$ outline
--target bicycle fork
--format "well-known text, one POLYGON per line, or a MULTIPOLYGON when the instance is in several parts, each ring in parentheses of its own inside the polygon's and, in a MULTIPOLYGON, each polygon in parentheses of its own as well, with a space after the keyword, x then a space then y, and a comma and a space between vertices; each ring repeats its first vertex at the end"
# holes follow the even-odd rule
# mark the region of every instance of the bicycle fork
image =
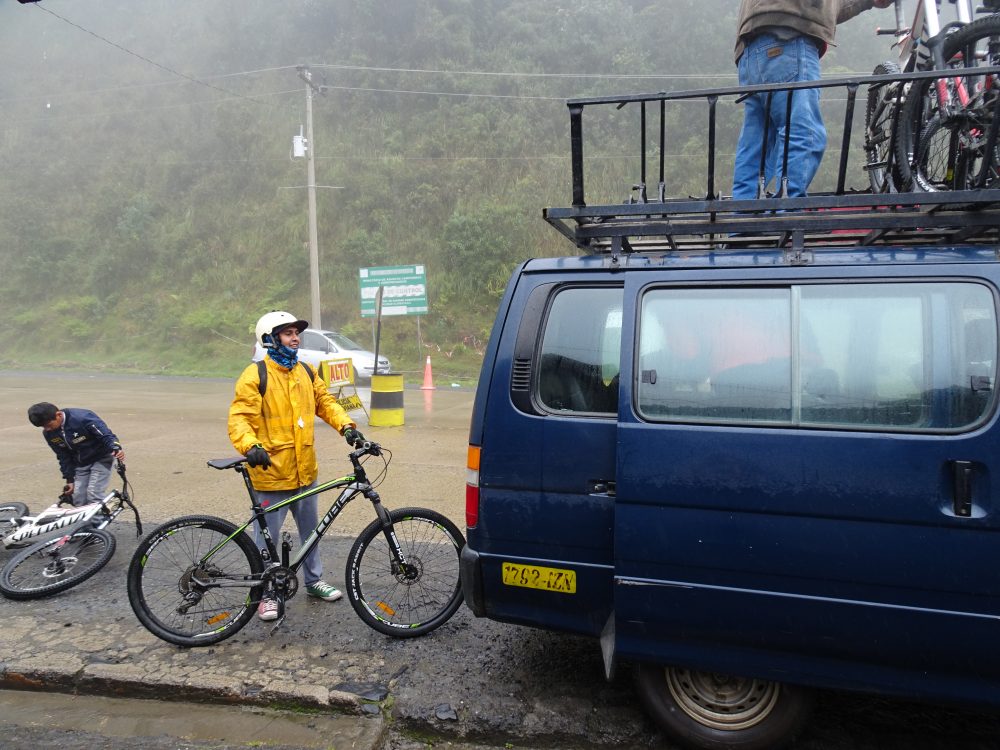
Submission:
POLYGON ((381 504, 376 496, 372 501, 381 524, 383 534, 391 551, 392 560, 390 564, 390 571, 398 580, 415 580, 419 574, 417 567, 408 562, 396 535, 390 514, 381 504))

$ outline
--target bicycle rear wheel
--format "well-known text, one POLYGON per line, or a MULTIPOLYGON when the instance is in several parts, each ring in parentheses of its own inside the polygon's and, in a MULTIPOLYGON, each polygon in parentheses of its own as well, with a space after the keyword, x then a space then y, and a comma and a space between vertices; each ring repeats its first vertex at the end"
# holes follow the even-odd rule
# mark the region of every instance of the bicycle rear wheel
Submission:
POLYGON ((420 508, 402 508, 390 512, 392 527, 406 562, 403 568, 399 565, 378 519, 368 525, 357 538, 349 552, 346 573, 348 599, 361 619, 372 628, 384 634, 399 638, 415 637, 430 632, 444 623, 456 612, 462 601, 459 565, 459 555, 466 541, 456 525, 440 513, 420 508))
POLYGON ((0 529, 2 529, 3 525, 14 520, 30 514, 27 504, 19 502, 5 502, 0 504, 0 529))
POLYGON ((214 644, 235 634, 252 618, 260 599, 259 575, 263 570, 263 562, 251 539, 230 522, 210 516, 190 516, 173 520, 155 529, 138 547, 130 563, 127 576, 128 595, 131 606, 142 625, 159 638, 174 644, 188 647, 214 644))
MULTIPOLYGON (((873 193, 894 192, 899 181, 899 172, 894 157, 890 169, 890 145, 900 83, 895 83, 869 87, 867 100, 865 142, 866 168, 873 193)), ((891 75, 900 73, 898 65, 890 60, 877 65, 872 75, 891 75)))
POLYGON ((80 529, 71 534, 38 543, 21 551, 8 562, 0 573, 0 591, 8 598, 22 600, 39 598, 55 594, 71 588, 95 574, 111 559, 116 547, 116 538, 105 530, 91 529, 80 529))
POLYGON ((15 521, 30 513, 27 505, 20 502, 6 502, 0 504, 0 539, 12 533, 16 530, 17 526, 15 521))

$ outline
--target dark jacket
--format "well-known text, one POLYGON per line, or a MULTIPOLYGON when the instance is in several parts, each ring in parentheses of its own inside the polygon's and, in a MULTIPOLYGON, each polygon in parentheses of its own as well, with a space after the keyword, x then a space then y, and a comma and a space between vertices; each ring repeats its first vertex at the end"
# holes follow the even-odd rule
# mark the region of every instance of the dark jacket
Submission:
POLYGON ((71 408, 60 409, 64 414, 63 424, 57 429, 43 431, 43 437, 55 453, 58 459, 62 476, 69 482, 73 481, 76 469, 110 458, 111 454, 120 449, 120 442, 100 417, 90 410, 71 408))
POLYGON ((745 39, 752 38, 760 28, 779 26, 789 28, 816 39, 822 44, 821 53, 834 41, 836 25, 874 7, 873 0, 742 0, 739 15, 735 53, 735 60, 738 61, 745 47, 745 39))

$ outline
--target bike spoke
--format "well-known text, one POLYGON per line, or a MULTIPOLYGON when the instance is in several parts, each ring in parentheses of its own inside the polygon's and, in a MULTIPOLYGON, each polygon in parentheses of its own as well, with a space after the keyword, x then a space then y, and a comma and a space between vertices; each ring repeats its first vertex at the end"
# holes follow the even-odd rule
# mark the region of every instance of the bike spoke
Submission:
POLYGON ((458 541, 441 525, 430 519, 412 516, 394 518, 393 529, 405 561, 401 567, 384 535, 378 528, 355 561, 359 606, 377 621, 394 628, 406 629, 417 628, 431 623, 438 624, 449 616, 457 596, 459 576, 458 541))
POLYGON ((201 568, 202 557, 225 540, 228 536, 215 527, 193 524, 178 527, 160 535, 145 553, 141 568, 142 607, 160 628, 182 638, 195 638, 216 633, 225 629, 244 616, 251 603, 250 586, 216 586, 212 584, 244 581, 254 573, 245 550, 235 543, 225 545, 201 568))

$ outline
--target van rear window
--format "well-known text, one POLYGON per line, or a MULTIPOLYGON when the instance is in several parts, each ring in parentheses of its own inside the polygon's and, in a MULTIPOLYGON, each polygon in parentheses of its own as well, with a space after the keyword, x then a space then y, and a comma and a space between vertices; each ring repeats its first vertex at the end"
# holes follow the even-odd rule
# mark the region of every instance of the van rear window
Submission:
POLYGON ((571 287, 558 292, 552 300, 547 314, 539 355, 537 398, 543 408, 549 411, 606 414, 617 414, 621 341, 623 291, 621 287, 571 287))
POLYGON ((989 288, 979 283, 944 281, 912 283, 812 284, 762 288, 653 288, 643 294, 640 309, 636 399, 637 412, 648 420, 771 424, 916 431, 963 429, 981 422, 991 409, 996 375, 997 329, 994 296, 989 288))

